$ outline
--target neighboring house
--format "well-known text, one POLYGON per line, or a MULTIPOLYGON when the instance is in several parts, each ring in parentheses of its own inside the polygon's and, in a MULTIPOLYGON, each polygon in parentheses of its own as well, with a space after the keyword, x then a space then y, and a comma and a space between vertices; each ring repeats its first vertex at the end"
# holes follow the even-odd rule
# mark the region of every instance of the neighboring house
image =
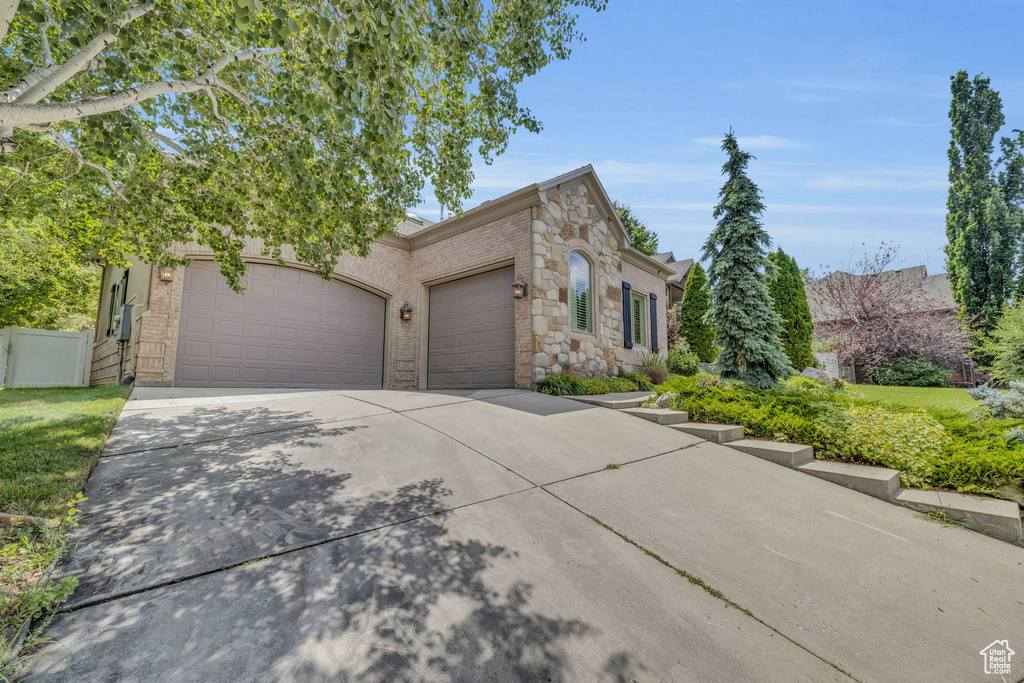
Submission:
POLYGON ((682 301, 688 274, 694 263, 693 259, 676 260, 672 252, 657 253, 653 258, 664 264, 673 272, 667 279, 667 285, 668 307, 670 308, 682 301))
POLYGON ((389 388, 527 387, 555 372, 570 371, 580 375, 608 375, 637 367, 642 353, 666 347, 666 280, 677 275, 673 265, 633 250, 603 187, 590 166, 511 193, 436 224, 411 214, 395 231, 377 241, 366 259, 343 253, 331 280, 325 280, 284 252, 285 267, 262 256, 258 240, 248 243, 243 254, 248 263, 244 295, 230 291, 206 247, 195 244, 179 245, 175 253, 192 259, 189 266, 174 270, 138 263, 126 271, 106 265, 96 331, 92 384, 105 384, 131 374, 139 385, 162 386, 389 388), (130 339, 120 347, 116 339, 117 317, 125 304, 133 304, 130 339))
MULTIPOLYGON (((814 282, 806 284, 805 288, 813 322, 817 324, 842 322, 843 315, 825 301, 822 293, 830 280, 843 279, 851 282, 868 278, 877 278, 877 283, 869 289, 880 297, 899 297, 898 307, 907 314, 928 314, 941 313, 955 316, 958 308, 953 298, 947 274, 928 275, 924 265, 902 269, 882 272, 875 275, 856 275, 840 271, 834 272, 814 282)), ((857 291, 857 285, 847 285, 848 291, 857 291)))

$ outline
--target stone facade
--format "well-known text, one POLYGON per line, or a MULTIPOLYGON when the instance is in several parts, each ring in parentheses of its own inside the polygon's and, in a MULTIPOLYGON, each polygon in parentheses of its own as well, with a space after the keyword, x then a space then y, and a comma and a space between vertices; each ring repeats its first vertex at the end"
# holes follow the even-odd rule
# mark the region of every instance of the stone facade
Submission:
MULTIPOLYGON (((616 374, 635 365, 638 353, 623 348, 622 282, 624 273, 635 279, 634 290, 647 287, 664 299, 665 275, 653 261, 639 269, 624 256, 625 236, 592 170, 584 168, 564 187, 530 186, 454 218, 407 236, 390 236, 377 242, 365 259, 344 253, 334 271, 336 278, 380 295, 386 300, 385 388, 426 388, 426 349, 429 288, 433 285, 497 268, 512 266, 517 277, 527 285, 528 297, 515 301, 515 386, 528 387, 553 372, 570 371, 583 375, 616 374), (595 312, 593 335, 570 330, 568 305, 570 252, 580 250, 593 263, 595 312), (414 311, 413 322, 400 322, 397 310, 407 301, 414 311)), ((169 386, 173 383, 184 282, 180 270, 168 283, 160 280, 154 268, 139 263, 130 270, 129 291, 134 308, 133 338, 127 349, 123 374, 133 374, 140 385, 169 386)), ((117 344, 105 334, 109 296, 101 297, 94 350, 92 384, 105 384, 117 379, 117 344)), ((213 258, 209 249, 197 244, 177 245, 176 254, 196 260, 213 258)), ((263 256, 260 241, 248 241, 241 256, 251 262, 276 263, 263 256)), ((101 291, 105 292, 121 278, 122 270, 107 266, 101 291)), ((281 256, 288 267, 308 268, 296 261, 291 249, 285 248, 281 256)))
POLYGON ((666 287, 664 276, 649 272, 624 260, 623 243, 626 238, 614 217, 603 212, 587 183, 581 182, 549 196, 544 204, 534 207, 531 231, 533 263, 532 313, 533 319, 533 359, 532 380, 537 383, 552 373, 569 372, 582 376, 616 375, 623 370, 634 370, 639 363, 641 348, 625 349, 622 291, 623 281, 630 282, 634 292, 657 295, 659 349, 666 347, 664 296, 666 287), (570 323, 570 289, 569 258, 572 251, 581 252, 592 265, 593 333, 574 331, 570 323))

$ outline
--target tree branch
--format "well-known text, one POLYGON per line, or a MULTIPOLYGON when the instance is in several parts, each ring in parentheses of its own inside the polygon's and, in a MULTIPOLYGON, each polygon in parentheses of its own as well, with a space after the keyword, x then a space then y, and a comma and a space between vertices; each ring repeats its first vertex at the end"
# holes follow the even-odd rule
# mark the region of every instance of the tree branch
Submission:
POLYGON ((19 0, 0 0, 0 44, 2 44, 8 30, 16 14, 19 4, 19 0))
POLYGON ((86 68, 94 58, 116 40, 119 32, 126 25, 154 9, 154 4, 144 4, 128 10, 118 19, 110 24, 110 28, 100 33, 81 50, 57 68, 41 67, 49 72, 16 99, 20 102, 28 105, 37 102, 48 95, 59 86, 86 68))
POLYGON ((97 170, 105 177, 108 185, 115 194, 122 200, 127 200, 119 187, 115 184, 113 177, 107 168, 89 161, 84 158, 80 151, 75 148, 56 130, 51 128, 49 132, 62 147, 77 160, 80 165, 88 166, 97 170))
MULTIPOLYGON (((92 115, 108 113, 125 109, 163 94, 178 93, 190 93, 220 86, 216 74, 229 64, 261 58, 281 52, 281 47, 249 50, 222 55, 216 62, 195 78, 187 80, 168 80, 151 82, 125 91, 114 93, 108 96, 47 104, 25 104, 20 100, 12 104, 0 104, 0 127, 11 126, 22 128, 59 123, 92 115)), ((31 97, 31 91, 22 98, 31 97)))
POLYGON ((143 128, 142 131, 144 135, 152 140, 165 144, 177 153, 177 157, 161 150, 169 159, 181 161, 189 165, 200 166, 203 164, 191 156, 186 148, 176 141, 169 137, 147 128, 143 128))

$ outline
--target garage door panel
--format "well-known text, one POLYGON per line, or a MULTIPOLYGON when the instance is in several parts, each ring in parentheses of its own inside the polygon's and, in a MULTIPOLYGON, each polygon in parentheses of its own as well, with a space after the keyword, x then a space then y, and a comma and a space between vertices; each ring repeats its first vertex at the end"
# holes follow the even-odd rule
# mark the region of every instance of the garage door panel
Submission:
POLYGON ((514 299, 512 295, 513 268, 504 268, 432 287, 430 291, 427 378, 429 388, 476 388, 505 387, 514 385, 514 299))
POLYGON ((381 388, 384 338, 384 299, 347 283, 328 281, 306 271, 252 263, 245 279, 246 292, 242 295, 231 291, 213 263, 194 263, 185 270, 175 384, 183 386, 209 386, 381 388), (325 308, 345 312, 326 315, 325 308))

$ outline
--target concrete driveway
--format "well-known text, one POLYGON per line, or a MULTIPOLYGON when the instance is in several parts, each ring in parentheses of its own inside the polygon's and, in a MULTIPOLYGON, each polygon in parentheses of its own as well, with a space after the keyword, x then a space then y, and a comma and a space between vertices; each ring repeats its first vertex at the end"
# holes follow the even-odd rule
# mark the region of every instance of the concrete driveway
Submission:
MULTIPOLYGON (((80 587, 45 634, 56 641, 28 680, 235 681, 264 680, 397 681, 829 681, 925 681, 987 681, 979 651, 996 639, 1024 648, 1024 548, 925 520, 902 508, 621 413, 548 396, 510 390, 451 392, 345 391, 215 391, 138 388, 126 406, 89 485, 76 551, 61 570, 79 577, 80 587)), ((1014 662, 1013 681, 1024 679, 1024 663, 1014 662)))

